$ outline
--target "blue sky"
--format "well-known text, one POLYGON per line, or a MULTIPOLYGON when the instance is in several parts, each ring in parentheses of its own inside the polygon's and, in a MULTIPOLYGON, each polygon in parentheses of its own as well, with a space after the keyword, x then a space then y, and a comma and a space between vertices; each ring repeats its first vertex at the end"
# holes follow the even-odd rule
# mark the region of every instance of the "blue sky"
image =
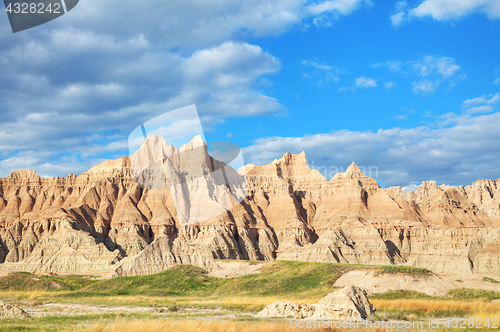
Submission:
POLYGON ((301 0, 176 1, 82 0, 74 10, 57 20, 21 33, 10 34, 7 15, 0 15, 0 175, 7 176, 12 170, 30 168, 45 176, 66 176, 69 172, 79 174, 104 159, 117 158, 128 153, 127 138, 131 131, 143 122, 174 109, 195 104, 202 119, 207 141, 232 141, 241 147, 246 163, 268 163, 288 152, 305 152, 311 166, 321 167, 328 179, 354 162, 365 168, 376 167, 378 172, 370 174, 384 186, 398 185, 412 189, 424 180, 467 185, 479 178, 500 178, 500 0, 425 0, 392 2, 372 0, 305 1, 301 0))

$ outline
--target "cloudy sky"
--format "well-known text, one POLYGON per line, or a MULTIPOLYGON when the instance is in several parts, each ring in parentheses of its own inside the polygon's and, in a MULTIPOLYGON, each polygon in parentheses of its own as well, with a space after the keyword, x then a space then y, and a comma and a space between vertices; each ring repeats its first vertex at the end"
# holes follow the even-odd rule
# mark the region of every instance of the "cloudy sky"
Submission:
POLYGON ((232 142, 241 146, 246 163, 268 163, 288 152, 305 152, 310 165, 320 169, 329 178, 352 163, 379 171, 371 174, 385 187, 395 185, 411 187, 426 180, 455 184, 469 184, 479 178, 500 178, 500 0, 412 0, 395 2, 376 0, 258 0, 180 1, 82 0, 71 12, 51 22, 20 33, 12 34, 6 13, 0 14, 0 176, 7 176, 12 170, 30 168, 45 176, 66 176, 69 172, 79 174, 98 162, 128 154, 127 137, 137 126, 168 111, 195 104, 202 121, 205 138, 210 142, 232 142))

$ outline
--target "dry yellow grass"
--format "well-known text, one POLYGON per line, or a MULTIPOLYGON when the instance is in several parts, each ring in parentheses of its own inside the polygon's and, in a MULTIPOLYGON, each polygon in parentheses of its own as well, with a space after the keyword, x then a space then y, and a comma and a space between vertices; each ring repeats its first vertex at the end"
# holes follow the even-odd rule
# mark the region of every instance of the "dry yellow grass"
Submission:
POLYGON ((371 302, 377 309, 398 310, 419 310, 425 313, 430 313, 438 311, 459 312, 457 311, 468 312, 476 316, 478 314, 484 315, 497 314, 497 317, 500 317, 500 303, 495 303, 475 301, 473 302, 441 300, 442 301, 419 299, 398 299, 394 300, 376 299, 372 299, 371 302))
MULTIPOLYGON (((343 331, 345 329, 325 328, 310 328, 304 329, 292 328, 289 322, 275 322, 271 321, 259 322, 216 321, 186 320, 139 320, 135 321, 118 321, 107 325, 99 324, 76 331, 81 332, 134 332, 138 331, 143 332, 171 332, 175 331, 190 332, 286 332, 293 332, 299 330, 306 330, 310 332, 343 331)), ((385 331, 385 329, 369 329, 363 331, 372 332, 385 331)))

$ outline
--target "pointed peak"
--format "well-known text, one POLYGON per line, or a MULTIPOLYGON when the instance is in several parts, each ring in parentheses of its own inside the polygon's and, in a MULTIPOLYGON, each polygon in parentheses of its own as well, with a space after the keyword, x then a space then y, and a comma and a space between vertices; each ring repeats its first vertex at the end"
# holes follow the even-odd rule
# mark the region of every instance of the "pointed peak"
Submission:
POLYGON ((196 143, 204 143, 204 141, 201 135, 197 135, 193 137, 191 141, 191 142, 196 143))
POLYGON ((307 162, 304 151, 299 154, 291 154, 290 152, 286 152, 281 159, 273 161, 273 163, 278 163, 283 162, 287 165, 294 164, 300 165, 307 164, 307 162))
POLYGON ((150 149, 161 149, 162 146, 164 146, 168 145, 164 139, 162 135, 148 135, 146 139, 142 144, 139 150, 150 149))
POLYGON ((347 168, 346 172, 359 172, 357 171, 361 172, 359 168, 355 162, 352 162, 350 166, 347 168))
POLYGON ((352 179, 356 178, 360 178, 365 177, 365 176, 357 165, 353 162, 347 169, 344 174, 345 174, 345 176, 352 179))
POLYGON ((367 178, 360 169, 357 165, 357 164, 353 162, 346 170, 344 173, 340 172, 336 174, 335 175, 332 179, 332 180, 345 179, 360 179, 367 178))
POLYGON ((202 147, 207 145, 203 139, 201 135, 197 135, 193 137, 191 141, 181 146, 178 150, 182 152, 184 152, 188 150, 191 150, 195 148, 202 147))
POLYGON ((148 135, 146 139, 146 141, 147 141, 152 144, 161 142, 162 143, 166 143, 162 135, 148 135))

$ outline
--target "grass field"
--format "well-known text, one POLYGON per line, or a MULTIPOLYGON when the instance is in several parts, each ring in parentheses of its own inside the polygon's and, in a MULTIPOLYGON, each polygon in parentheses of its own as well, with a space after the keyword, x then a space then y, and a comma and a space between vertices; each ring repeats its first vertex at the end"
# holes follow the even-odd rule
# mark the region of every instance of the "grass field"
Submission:
MULTIPOLYGON (((291 301, 299 303, 314 303, 333 291, 335 281, 346 272, 353 270, 373 270, 376 274, 393 273, 418 275, 424 278, 433 273, 424 269, 394 266, 373 266, 281 261, 266 262, 257 274, 225 279, 208 276, 202 269, 187 265, 178 265, 155 275, 105 279, 83 276, 43 276, 26 273, 14 273, 0 279, 0 298, 23 307, 39 307, 45 303, 129 306, 160 308, 161 310, 142 313, 107 314, 103 313, 71 316, 62 316, 55 313, 54 317, 32 318, 21 320, 0 320, 0 331, 58 331, 63 330, 100 331, 134 331, 141 324, 140 332, 153 331, 207 331, 291 331, 289 324, 274 320, 256 321, 250 316, 245 316, 241 313, 256 312, 268 304, 277 301, 291 301), (214 310, 208 314, 187 314, 182 310, 190 307, 214 310), (213 312, 220 309, 225 310, 221 317, 228 316, 226 312, 231 312, 231 319, 217 317, 213 312), (185 327, 181 330, 179 323, 185 327)), ((412 320, 433 317, 500 317, 500 304, 489 301, 500 298, 499 292, 465 289, 452 290, 447 297, 433 297, 411 291, 397 291, 373 296, 369 299, 378 309, 374 319, 393 319, 412 320)))
POLYGON ((25 273, 14 273, 6 277, 0 278, 0 290, 6 298, 15 299, 27 298, 39 302, 47 301, 88 303, 89 304, 106 304, 111 302, 122 305, 134 305, 147 306, 153 303, 159 305, 172 305, 172 303, 203 305, 220 305, 247 310, 258 310, 273 299, 315 302, 334 290, 333 284, 342 274, 355 269, 373 270, 377 273, 408 273, 426 275, 431 273, 424 269, 404 267, 337 264, 281 261, 267 262, 258 274, 226 279, 208 276, 203 269, 188 265, 178 265, 155 275, 116 278, 103 280, 82 276, 42 276, 25 273))

